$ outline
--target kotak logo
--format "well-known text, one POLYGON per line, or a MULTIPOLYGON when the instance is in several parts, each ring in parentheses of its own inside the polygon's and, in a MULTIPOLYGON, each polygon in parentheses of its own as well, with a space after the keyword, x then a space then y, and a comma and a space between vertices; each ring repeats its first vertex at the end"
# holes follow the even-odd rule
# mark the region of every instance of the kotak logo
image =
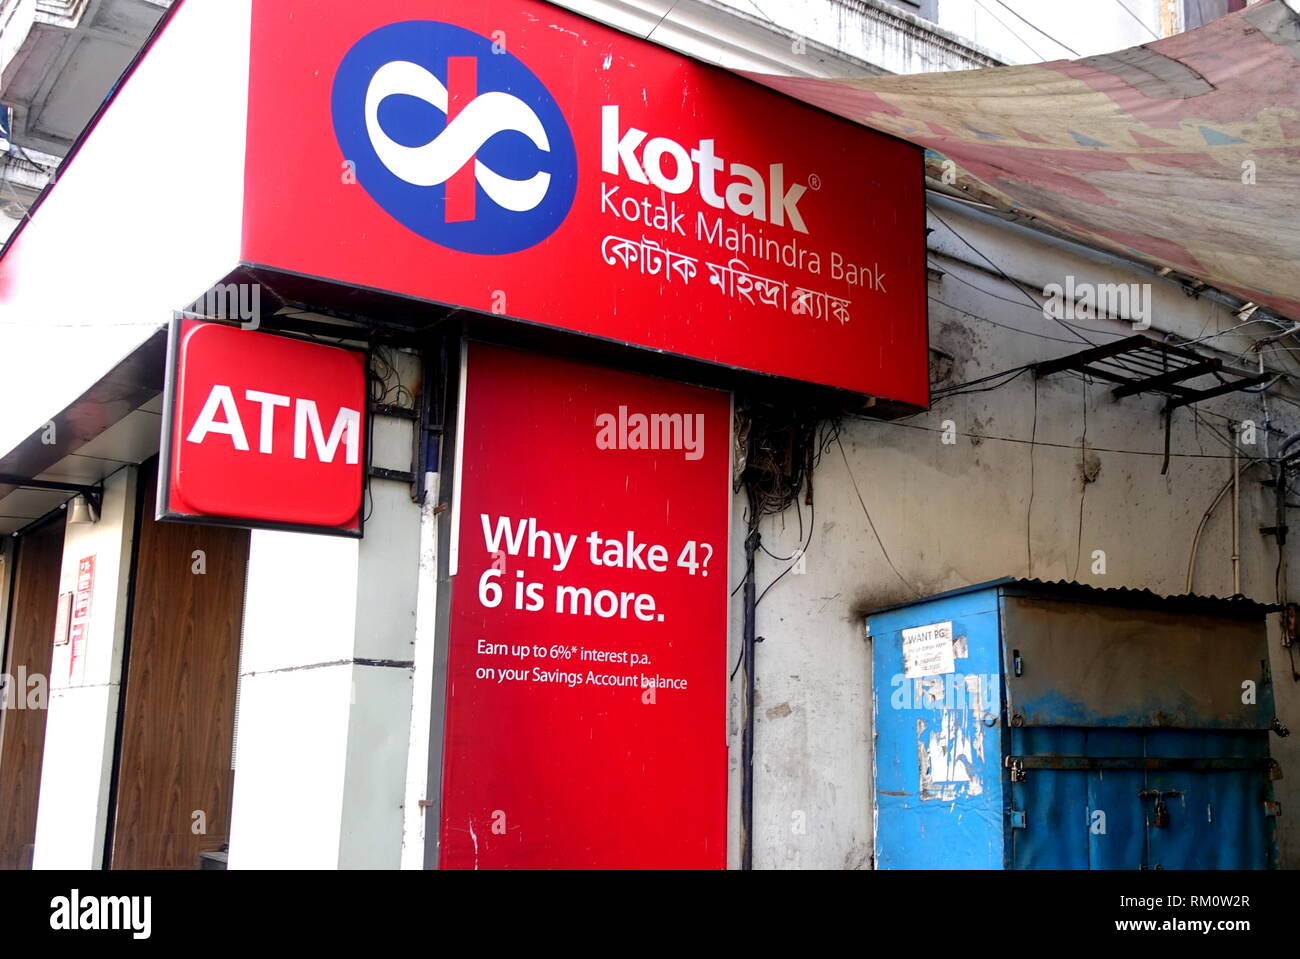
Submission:
POLYGON ((424 238, 462 253, 510 254, 535 245, 551 234, 567 216, 576 192, 577 160, 572 136, 557 103, 542 83, 522 62, 481 35, 453 25, 430 21, 411 21, 387 25, 365 36, 344 56, 335 78, 331 103, 335 131, 345 161, 354 165, 357 182, 393 217, 424 238))
POLYGON ((506 179, 474 156, 497 133, 513 129, 527 136, 539 150, 550 153, 550 143, 538 116, 514 95, 498 92, 475 94, 476 61, 472 58, 456 57, 448 59, 448 74, 462 101, 469 101, 459 113, 453 113, 448 89, 436 76, 416 64, 400 60, 383 65, 372 78, 366 96, 366 126, 373 148, 388 170, 406 182, 421 187, 447 184, 445 214, 447 221, 474 220, 476 201, 473 186, 475 180, 496 205, 518 212, 532 211, 541 203, 549 189, 551 175, 543 170, 524 180, 506 179), (424 146, 405 146, 388 136, 379 120, 379 107, 391 95, 411 95, 435 107, 450 118, 444 131, 424 146), (458 175, 472 166, 473 178, 458 175))
POLYGON ((648 132, 634 127, 622 131, 618 105, 602 106, 602 169, 606 174, 619 175, 621 170, 629 179, 674 194, 683 194, 695 186, 704 202, 718 209, 728 208, 734 214, 781 226, 787 222, 796 232, 809 233, 797 204, 808 189, 798 183, 785 188, 783 164, 769 164, 766 180, 757 168, 736 162, 728 163, 715 153, 715 140, 702 138, 690 152, 675 140, 661 136, 647 140, 648 132), (720 194, 718 175, 724 171, 733 179, 720 194), (670 158, 670 173, 665 170, 664 158, 670 158))
POLYGON ((179 518, 206 516, 249 521, 249 525, 278 525, 352 531, 359 529, 365 455, 366 378, 363 354, 345 349, 216 324, 184 321, 171 374, 170 457, 164 514, 179 518))

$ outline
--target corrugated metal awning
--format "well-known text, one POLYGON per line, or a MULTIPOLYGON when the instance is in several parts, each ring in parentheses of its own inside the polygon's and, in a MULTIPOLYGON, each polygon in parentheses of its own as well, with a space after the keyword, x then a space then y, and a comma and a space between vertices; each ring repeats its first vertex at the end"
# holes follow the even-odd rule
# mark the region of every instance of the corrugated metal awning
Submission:
POLYGON ((929 603, 934 600, 979 591, 998 589, 1005 595, 1028 595, 1059 600, 1133 609, 1152 609, 1235 618, 1258 619, 1282 608, 1276 605, 1261 603, 1244 596, 1223 597, 1188 593, 1184 594, 1164 595, 1149 590, 1123 587, 1098 587, 1067 580, 1050 581, 1009 576, 871 610, 868 615, 929 603))

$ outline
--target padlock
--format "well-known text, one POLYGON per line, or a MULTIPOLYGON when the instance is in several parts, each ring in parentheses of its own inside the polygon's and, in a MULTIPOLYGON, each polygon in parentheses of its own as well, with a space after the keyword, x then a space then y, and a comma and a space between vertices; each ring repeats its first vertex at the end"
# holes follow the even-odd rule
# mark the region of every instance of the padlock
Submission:
POLYGON ((1168 827, 1169 823, 1169 814, 1167 806, 1163 798, 1157 798, 1154 809, 1153 825, 1157 827, 1168 827))

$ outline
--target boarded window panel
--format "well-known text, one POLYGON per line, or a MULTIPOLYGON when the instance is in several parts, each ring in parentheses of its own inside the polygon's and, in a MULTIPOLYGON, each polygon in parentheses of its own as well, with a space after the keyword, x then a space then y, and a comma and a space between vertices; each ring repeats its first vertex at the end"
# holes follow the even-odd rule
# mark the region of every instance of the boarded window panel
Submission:
POLYGON ((145 500, 140 532, 111 866, 120 869, 195 869, 201 852, 219 850, 228 840, 233 781, 231 758, 238 661, 249 538, 248 531, 153 521, 156 478, 150 470, 141 477, 145 500), (202 550, 205 573, 195 573, 195 551, 202 550))
MULTIPOLYGON (((65 525, 62 514, 56 520, 22 537, 18 548, 7 654, 3 670, 16 684, 21 675, 30 678, 38 674, 48 682, 52 658, 65 525)), ((0 713, 0 869, 23 869, 31 867, 44 745, 47 709, 7 708, 0 713)), ((20 696, 26 704, 27 689, 12 687, 11 707, 20 696)))

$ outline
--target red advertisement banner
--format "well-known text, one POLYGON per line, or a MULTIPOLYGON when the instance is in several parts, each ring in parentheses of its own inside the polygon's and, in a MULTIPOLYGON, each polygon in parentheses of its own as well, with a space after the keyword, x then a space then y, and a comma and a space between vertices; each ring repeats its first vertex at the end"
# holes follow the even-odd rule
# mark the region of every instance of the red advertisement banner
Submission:
POLYGON ((469 350, 451 612, 441 819, 441 866, 449 868, 722 868, 726 860, 726 740, 727 548, 730 494, 730 396, 725 393, 473 343, 469 350))

